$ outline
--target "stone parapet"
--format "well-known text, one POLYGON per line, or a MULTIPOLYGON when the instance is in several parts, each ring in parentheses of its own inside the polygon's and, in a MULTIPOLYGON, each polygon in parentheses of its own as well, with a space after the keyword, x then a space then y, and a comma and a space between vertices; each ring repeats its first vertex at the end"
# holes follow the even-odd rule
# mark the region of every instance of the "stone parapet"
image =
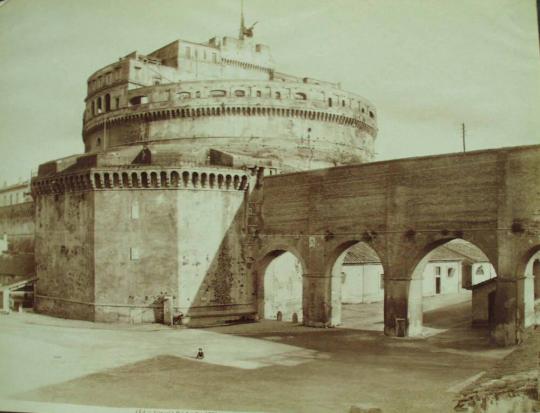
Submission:
POLYGON ((230 191, 246 191, 249 184, 249 176, 243 171, 209 167, 203 168, 174 168, 144 167, 117 167, 115 168, 93 168, 73 173, 56 174, 52 176, 33 178, 31 186, 33 196, 71 192, 109 190, 142 189, 211 190, 230 191))

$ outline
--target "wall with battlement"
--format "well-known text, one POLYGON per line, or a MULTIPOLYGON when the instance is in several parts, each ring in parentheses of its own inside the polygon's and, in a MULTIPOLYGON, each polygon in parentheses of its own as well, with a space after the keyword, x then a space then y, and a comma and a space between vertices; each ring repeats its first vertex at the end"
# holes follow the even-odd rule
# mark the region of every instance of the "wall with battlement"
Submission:
POLYGON ((170 167, 148 164, 74 170, 69 168, 54 174, 43 174, 32 180, 32 191, 37 200, 37 215, 36 254, 38 258, 37 311, 58 316, 108 322, 163 322, 163 297, 172 297, 175 313, 184 315, 182 323, 193 325, 248 317, 254 314, 253 283, 249 278, 242 246, 246 222, 245 201, 252 177, 242 170, 212 167, 170 167))

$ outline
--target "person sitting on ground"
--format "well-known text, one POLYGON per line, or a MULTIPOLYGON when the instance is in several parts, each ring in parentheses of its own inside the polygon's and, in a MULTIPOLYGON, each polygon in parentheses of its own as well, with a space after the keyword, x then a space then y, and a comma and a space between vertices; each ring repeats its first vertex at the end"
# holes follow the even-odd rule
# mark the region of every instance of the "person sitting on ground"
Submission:
POLYGON ((204 359, 204 353, 202 349, 203 348, 199 348, 196 356, 196 359, 204 359))

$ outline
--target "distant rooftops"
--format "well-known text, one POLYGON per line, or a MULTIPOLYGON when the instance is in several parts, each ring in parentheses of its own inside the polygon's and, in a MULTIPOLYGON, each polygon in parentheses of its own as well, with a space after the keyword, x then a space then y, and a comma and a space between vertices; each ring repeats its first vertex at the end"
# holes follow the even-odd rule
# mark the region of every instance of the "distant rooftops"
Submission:
MULTIPOLYGON (((432 251, 429 255, 429 261, 463 261, 468 263, 489 262, 488 257, 478 248, 472 244, 461 240, 454 240, 432 251)), ((347 265, 368 264, 380 264, 380 259, 374 250, 363 242, 356 244, 349 249, 344 259, 343 264, 347 265)))

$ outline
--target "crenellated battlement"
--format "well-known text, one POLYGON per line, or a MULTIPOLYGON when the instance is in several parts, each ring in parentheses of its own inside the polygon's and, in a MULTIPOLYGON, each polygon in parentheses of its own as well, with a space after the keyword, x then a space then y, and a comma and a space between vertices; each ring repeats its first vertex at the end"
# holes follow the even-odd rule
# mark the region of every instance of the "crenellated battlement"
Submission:
POLYGON ((221 168, 200 168, 123 167, 117 168, 98 169, 94 168, 67 174, 57 174, 51 177, 37 178, 32 179, 31 188, 33 196, 63 193, 106 190, 154 189, 190 190, 244 191, 248 189, 250 178, 245 172, 221 168))

